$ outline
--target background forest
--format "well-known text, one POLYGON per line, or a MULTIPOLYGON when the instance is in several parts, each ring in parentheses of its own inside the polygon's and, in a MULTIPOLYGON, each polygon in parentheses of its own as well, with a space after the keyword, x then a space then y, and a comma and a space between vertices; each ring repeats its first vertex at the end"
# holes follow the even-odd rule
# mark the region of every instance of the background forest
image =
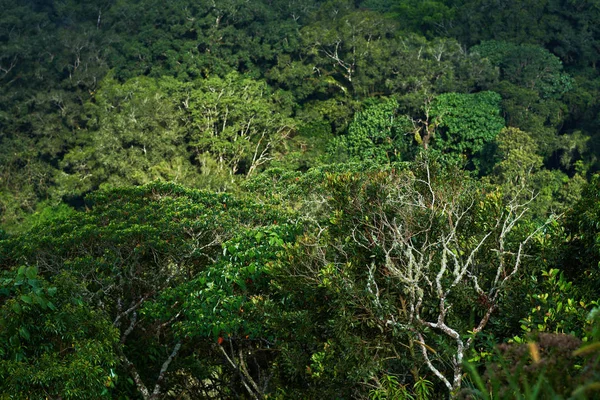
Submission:
POLYGON ((431 399, 596 398, 600 389, 600 175, 600 2, 596 0, 354 0, 0 0, 0 399, 211 399, 431 399))

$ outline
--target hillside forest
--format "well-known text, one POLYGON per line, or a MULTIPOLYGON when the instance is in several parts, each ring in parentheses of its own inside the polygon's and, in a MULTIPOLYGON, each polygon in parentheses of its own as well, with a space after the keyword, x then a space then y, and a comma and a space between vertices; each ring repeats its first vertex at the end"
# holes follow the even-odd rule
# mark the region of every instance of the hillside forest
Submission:
POLYGON ((600 397, 600 0, 0 0, 0 399, 399 399, 591 399, 600 397))

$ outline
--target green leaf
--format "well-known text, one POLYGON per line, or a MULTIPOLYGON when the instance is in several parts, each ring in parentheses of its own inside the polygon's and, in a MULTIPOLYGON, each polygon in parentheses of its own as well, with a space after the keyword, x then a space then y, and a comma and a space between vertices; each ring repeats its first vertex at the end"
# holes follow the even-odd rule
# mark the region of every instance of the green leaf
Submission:
POLYGON ((20 336, 27 340, 31 339, 30 338, 30 334, 26 327, 23 326, 19 328, 19 332, 20 336))
POLYGON ((12 307, 13 311, 17 314, 20 314, 22 310, 22 309, 19 303, 18 302, 14 302, 12 303, 12 307))
POLYGON ((37 268, 35 267, 28 267, 26 270, 25 274, 28 279, 32 280, 36 278, 37 276, 37 268))
POLYGON ((255 238, 258 243, 260 243, 261 239, 264 237, 264 233, 260 231, 256 234, 255 238))
POLYGON ((212 333, 214 337, 217 337, 219 334, 221 329, 219 328, 221 327, 216 324, 215 323, 212 327, 212 333))
POLYGON ((29 296, 25 295, 21 295, 23 296, 20 296, 21 301, 22 301, 28 304, 32 304, 33 303, 33 299, 29 296))

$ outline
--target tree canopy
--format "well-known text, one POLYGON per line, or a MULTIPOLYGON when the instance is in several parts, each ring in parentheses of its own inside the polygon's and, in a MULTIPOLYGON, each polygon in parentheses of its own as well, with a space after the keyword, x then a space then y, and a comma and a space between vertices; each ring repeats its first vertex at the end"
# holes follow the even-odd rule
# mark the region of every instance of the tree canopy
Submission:
POLYGON ((597 1, 532 0, 509 2, 482 0, 230 0, 212 1, 100 0, 0 0, 0 395, 0 399, 270 399, 597 398, 600 330, 598 281, 600 208, 599 145, 600 79, 598 75, 600 18, 597 1))

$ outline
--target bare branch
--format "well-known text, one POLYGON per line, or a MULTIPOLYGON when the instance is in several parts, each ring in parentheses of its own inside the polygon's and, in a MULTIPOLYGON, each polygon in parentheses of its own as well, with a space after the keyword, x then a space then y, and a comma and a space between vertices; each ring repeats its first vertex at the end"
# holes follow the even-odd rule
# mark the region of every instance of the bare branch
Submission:
POLYGON ((160 386, 164 378, 166 372, 169 366, 179 351, 181 347, 181 342, 177 342, 168 358, 166 359, 161 368, 150 399, 158 399, 160 395, 160 386))
MULTIPOLYGON (((236 371, 240 372, 242 384, 243 384, 247 391, 253 399, 258 400, 260 399, 257 395, 247 383, 245 375, 241 372, 240 368, 236 362, 229 356, 223 347, 224 346, 218 345, 219 348, 230 364, 236 371)), ((233 348, 231 343, 230 341, 230 345, 232 353, 233 353, 233 348)))
POLYGON ((417 335, 419 339, 419 342, 417 342, 421 349, 423 357, 428 367, 444 384, 450 391, 453 389, 452 385, 446 378, 432 363, 428 355, 427 350, 427 345, 425 344, 425 340, 421 332, 416 331, 417 335))

